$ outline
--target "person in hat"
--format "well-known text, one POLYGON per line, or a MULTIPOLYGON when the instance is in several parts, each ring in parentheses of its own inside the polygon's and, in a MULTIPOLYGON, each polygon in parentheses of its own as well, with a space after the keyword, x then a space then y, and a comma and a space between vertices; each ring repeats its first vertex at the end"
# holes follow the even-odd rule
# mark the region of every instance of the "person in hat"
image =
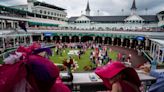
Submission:
POLYGON ((63 84, 59 75, 60 72, 58 68, 54 63, 49 60, 45 54, 50 55, 52 55, 51 49, 49 48, 39 48, 41 47, 37 44, 33 44, 32 46, 26 47, 21 46, 13 53, 10 56, 3 60, 4 62, 5 63, 1 66, 0 67, 0 92, 71 92, 69 88, 65 85, 63 84), (47 53, 43 53, 44 52, 45 52, 47 53))
POLYGON ((96 74, 102 79, 105 86, 112 92, 140 92, 139 88, 141 84, 141 82, 139 78, 137 73, 136 72, 133 68, 127 67, 123 64, 120 62, 113 62, 111 63, 106 65, 102 67, 97 68, 95 71, 96 74))

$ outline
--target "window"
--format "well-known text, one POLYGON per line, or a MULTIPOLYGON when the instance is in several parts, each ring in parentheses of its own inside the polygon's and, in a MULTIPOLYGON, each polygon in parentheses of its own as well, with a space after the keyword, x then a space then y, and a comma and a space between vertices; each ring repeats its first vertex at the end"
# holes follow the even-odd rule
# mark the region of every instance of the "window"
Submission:
POLYGON ((40 10, 40 13, 42 13, 42 10, 40 10))
POLYGON ((141 21, 138 22, 141 23, 141 21))
POLYGON ((164 16, 162 16, 162 20, 164 20, 164 16))
POLYGON ((44 14, 46 14, 46 11, 44 11, 44 14))

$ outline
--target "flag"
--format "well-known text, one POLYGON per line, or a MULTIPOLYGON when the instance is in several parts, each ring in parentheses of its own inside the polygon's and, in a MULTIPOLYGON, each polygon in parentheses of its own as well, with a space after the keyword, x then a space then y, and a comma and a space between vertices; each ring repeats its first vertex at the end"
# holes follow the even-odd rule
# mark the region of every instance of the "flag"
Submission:
POLYGON ((26 32, 27 32, 27 28, 26 27, 25 22, 21 21, 19 21, 19 27, 25 31, 26 32))

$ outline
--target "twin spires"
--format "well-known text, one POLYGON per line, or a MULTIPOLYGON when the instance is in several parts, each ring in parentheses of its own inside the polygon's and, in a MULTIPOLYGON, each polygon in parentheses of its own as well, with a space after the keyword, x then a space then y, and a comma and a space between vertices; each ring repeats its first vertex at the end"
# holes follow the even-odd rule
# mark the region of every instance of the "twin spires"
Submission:
MULTIPOLYGON (((132 6, 131 9, 131 15, 135 15, 136 13, 137 7, 136 9, 136 4, 135 0, 133 0, 132 6)), ((85 9, 86 13, 86 16, 90 16, 90 10, 91 12, 89 4, 89 0, 88 0, 86 10, 85 9)))

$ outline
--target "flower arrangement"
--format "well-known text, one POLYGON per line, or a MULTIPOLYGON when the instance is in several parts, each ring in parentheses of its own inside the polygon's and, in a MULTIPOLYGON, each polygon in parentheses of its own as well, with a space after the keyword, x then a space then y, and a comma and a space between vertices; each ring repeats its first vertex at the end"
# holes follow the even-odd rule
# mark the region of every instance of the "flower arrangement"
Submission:
POLYGON ((74 59, 70 58, 68 59, 64 59, 63 62, 64 67, 66 67, 68 74, 68 76, 64 77, 62 77, 62 80, 65 81, 72 81, 73 80, 73 76, 72 72, 74 71, 79 67, 77 63, 74 59))
POLYGON ((71 72, 75 71, 78 67, 79 68, 78 64, 77 63, 74 59, 70 58, 69 59, 65 59, 63 60, 63 64, 66 68, 71 70, 71 72))

